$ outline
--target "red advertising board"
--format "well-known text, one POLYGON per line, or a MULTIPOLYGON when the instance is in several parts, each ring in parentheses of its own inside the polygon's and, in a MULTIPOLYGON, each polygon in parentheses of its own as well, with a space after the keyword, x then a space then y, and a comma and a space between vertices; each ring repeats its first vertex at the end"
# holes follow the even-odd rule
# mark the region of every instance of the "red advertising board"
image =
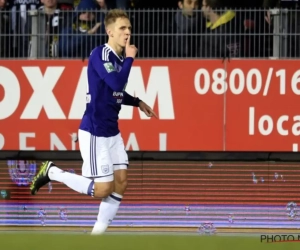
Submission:
MULTIPOLYGON (((221 60, 136 60, 131 71, 126 91, 139 97, 155 109, 160 119, 149 119, 136 108, 124 106, 119 116, 119 125, 127 150, 219 151, 298 151, 300 128, 300 62, 292 60, 233 60, 223 64, 221 60)), ((87 63, 79 60, 27 60, 9 61, 2 60, 0 66, 0 150, 78 150, 78 144, 71 139, 76 135, 85 106, 85 93, 87 81, 86 72, 87 63)))

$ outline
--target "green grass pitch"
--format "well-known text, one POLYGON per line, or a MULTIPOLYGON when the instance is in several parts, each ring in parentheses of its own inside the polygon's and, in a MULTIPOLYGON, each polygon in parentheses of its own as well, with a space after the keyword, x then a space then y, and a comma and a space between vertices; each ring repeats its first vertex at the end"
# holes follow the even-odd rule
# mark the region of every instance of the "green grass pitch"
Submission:
POLYGON ((0 233, 0 249, 3 250, 94 250, 98 249, 109 250, 195 250, 270 250, 276 249, 293 250, 300 249, 300 242, 268 243, 261 243, 259 236, 246 237, 234 236, 209 236, 169 235, 140 235, 136 234, 126 235, 113 235, 93 236, 81 234, 74 234, 18 233, 0 233))

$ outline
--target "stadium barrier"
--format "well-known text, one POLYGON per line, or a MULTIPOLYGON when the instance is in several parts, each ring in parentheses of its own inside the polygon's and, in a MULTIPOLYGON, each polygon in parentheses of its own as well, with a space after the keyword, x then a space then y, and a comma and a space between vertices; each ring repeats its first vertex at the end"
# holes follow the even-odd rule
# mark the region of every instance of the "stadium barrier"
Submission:
MULTIPOLYGON (((135 230, 142 231, 184 231, 204 234, 222 232, 287 232, 292 230, 295 234, 299 227, 298 219, 299 214, 298 203, 300 190, 299 153, 261 152, 139 152, 129 151, 130 166, 128 172, 129 184, 123 201, 119 211, 109 230, 114 231, 124 230, 129 231, 135 230)), ((1 229, 13 228, 20 230, 27 228, 31 230, 70 230, 81 231, 90 230, 98 213, 99 200, 79 194, 58 183, 51 183, 40 190, 36 196, 31 196, 29 190, 29 184, 42 161, 51 159, 61 168, 72 173, 81 174, 81 166, 82 162, 79 151, 0 151, 0 180, 1 188, 0 211, 1 216, 0 221, 1 229)))
MULTIPOLYGON (((128 106, 123 106, 119 115, 119 124, 126 150, 143 151, 272 151, 299 152, 300 118, 297 102, 300 91, 300 73, 298 60, 246 60, 233 59, 229 61, 215 60, 142 60, 136 59, 131 70, 126 90, 130 94, 138 97, 152 107, 158 115, 158 119, 150 119, 138 109, 128 106)), ((80 122, 85 109, 85 97, 87 82, 87 63, 79 60, 2 60, 0 70, 0 117, 1 121, 0 140, 0 150, 79 150, 78 144, 75 140, 80 122)))

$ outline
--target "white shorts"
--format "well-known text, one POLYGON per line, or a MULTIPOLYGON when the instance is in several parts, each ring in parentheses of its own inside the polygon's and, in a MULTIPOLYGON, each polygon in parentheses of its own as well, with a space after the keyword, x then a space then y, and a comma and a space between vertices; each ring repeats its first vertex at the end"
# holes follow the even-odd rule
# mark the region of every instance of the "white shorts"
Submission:
POLYGON ((105 138, 107 137, 99 137, 92 135, 88 132, 79 129, 78 135, 79 147, 83 161, 82 171, 82 175, 85 177, 94 178, 94 182, 109 182, 114 180, 114 176, 113 174, 115 170, 123 169, 127 169, 129 163, 128 160, 128 156, 120 133, 116 136, 105 138))

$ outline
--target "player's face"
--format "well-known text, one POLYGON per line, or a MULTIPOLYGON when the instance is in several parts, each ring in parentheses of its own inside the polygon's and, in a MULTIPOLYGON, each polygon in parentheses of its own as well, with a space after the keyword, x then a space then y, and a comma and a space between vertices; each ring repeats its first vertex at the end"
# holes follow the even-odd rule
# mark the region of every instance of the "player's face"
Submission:
POLYGON ((111 36, 116 44, 121 47, 124 48, 126 44, 126 42, 128 38, 131 33, 131 25, 130 21, 126 18, 118 18, 114 24, 111 31, 111 36))

